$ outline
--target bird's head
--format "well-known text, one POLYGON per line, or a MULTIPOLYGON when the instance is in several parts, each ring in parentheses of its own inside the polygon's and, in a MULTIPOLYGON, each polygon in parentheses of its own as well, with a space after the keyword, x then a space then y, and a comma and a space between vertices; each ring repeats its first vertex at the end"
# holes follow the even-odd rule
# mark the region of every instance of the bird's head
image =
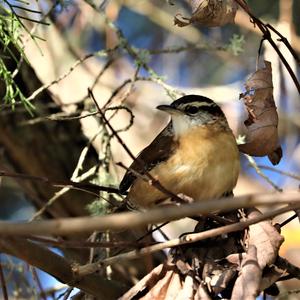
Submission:
POLYGON ((188 130, 196 126, 205 126, 215 124, 225 129, 229 128, 226 118, 223 112, 219 106, 212 100, 206 97, 201 96, 197 95, 186 95, 173 102, 169 105, 161 105, 157 106, 157 109, 167 112, 171 115, 173 127, 175 135, 179 136, 184 133, 188 130))

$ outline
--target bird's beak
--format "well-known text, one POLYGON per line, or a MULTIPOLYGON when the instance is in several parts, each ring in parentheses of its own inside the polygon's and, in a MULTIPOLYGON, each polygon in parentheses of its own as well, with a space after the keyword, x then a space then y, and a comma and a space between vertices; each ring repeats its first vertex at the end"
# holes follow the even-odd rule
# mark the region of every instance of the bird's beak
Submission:
POLYGON ((170 105, 160 105, 156 107, 158 109, 162 111, 164 111, 170 114, 178 113, 179 111, 175 108, 170 105))

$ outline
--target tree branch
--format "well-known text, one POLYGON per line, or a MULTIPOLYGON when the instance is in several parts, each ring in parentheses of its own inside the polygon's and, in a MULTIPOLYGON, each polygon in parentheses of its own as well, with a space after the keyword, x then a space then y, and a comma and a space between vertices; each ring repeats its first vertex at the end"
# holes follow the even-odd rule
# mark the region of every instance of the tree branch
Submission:
POLYGON ((300 279, 300 268, 297 267, 292 264, 286 259, 279 256, 278 256, 276 260, 275 265, 279 267, 280 269, 285 270, 291 275, 295 278, 300 279))
MULTIPOLYGON (((125 212, 102 216, 88 217, 64 218, 52 220, 47 220, 35 221, 28 223, 19 223, 3 221, 0 222, 0 235, 26 236, 31 235, 43 235, 47 236, 56 235, 70 235, 80 233, 90 233, 94 231, 105 231, 107 230, 116 231, 141 227, 150 224, 155 224, 201 214, 203 215, 218 211, 228 211, 240 208, 244 208, 258 206, 266 206, 271 207, 275 205, 291 204, 295 204, 296 208, 300 208, 300 193, 282 193, 280 194, 271 194, 249 195, 232 198, 224 198, 213 200, 198 202, 176 206, 166 208, 162 206, 147 210, 146 212, 125 212)), ((290 210, 296 209, 291 206, 290 210)))
POLYGON ((80 288, 87 293, 97 297, 97 299, 116 299, 124 290, 124 286, 112 281, 105 279, 98 275, 89 275, 79 279, 74 276, 71 265, 67 260, 44 247, 28 241, 24 239, 20 239, 9 237, 0 239, 0 252, 2 252, 16 257, 42 270, 51 275, 60 281, 74 287, 80 288))

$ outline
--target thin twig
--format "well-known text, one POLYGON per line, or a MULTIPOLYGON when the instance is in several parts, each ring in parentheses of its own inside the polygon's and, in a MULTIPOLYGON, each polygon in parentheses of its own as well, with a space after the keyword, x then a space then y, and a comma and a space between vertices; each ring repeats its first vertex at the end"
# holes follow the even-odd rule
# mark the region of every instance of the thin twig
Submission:
POLYGON ((26 97, 26 101, 31 101, 35 99, 39 94, 46 90, 53 85, 58 83, 62 80, 64 79, 72 73, 77 66, 78 66, 88 59, 96 56, 105 57, 110 53, 115 51, 119 48, 119 44, 117 46, 111 49, 102 50, 92 53, 86 55, 82 58, 76 61, 69 69, 69 70, 54 80, 49 83, 42 86, 36 90, 27 98, 26 97))
MULTIPOLYGON (((102 76, 108 68, 112 65, 115 60, 112 58, 108 60, 98 74, 94 80, 94 81, 91 86, 92 91, 93 90, 99 81, 102 76)), ((74 104, 77 104, 83 102, 87 99, 88 95, 89 94, 85 94, 81 99, 75 101, 74 104)))
POLYGON ((292 264, 286 259, 279 256, 278 256, 275 262, 275 265, 279 267, 281 269, 285 270, 291 275, 295 278, 300 279, 300 268, 297 267, 292 264))
POLYGON ((4 300, 8 300, 9 298, 8 299, 8 294, 7 287, 4 274, 2 266, 2 264, 0 261, 0 279, 2 291, 3 298, 4 300))
POLYGON ((110 27, 114 29, 119 39, 119 41, 127 52, 135 61, 137 65, 143 67, 148 73, 151 79, 151 81, 155 82, 163 87, 168 95, 174 100, 180 95, 184 94, 185 93, 179 92, 172 87, 165 83, 163 79, 146 63, 144 58, 143 57, 143 51, 137 49, 131 46, 127 39, 125 37, 121 29, 119 28, 113 23, 110 20, 106 19, 106 20, 110 27))
POLYGON ((296 61, 299 66, 300 66, 300 59, 297 53, 293 48, 287 39, 277 30, 270 24, 267 24, 265 25, 280 37, 278 40, 279 41, 283 42, 284 44, 288 49, 296 61))
POLYGON ((32 275, 34 280, 40 291, 40 295, 41 299, 47 300, 47 298, 44 291, 40 280, 36 271, 35 267, 31 267, 30 270, 31 268, 32 275))
POLYGON ((121 96, 120 103, 124 103, 125 101, 129 96, 132 92, 134 88, 135 84, 138 79, 138 75, 141 67, 138 65, 131 79, 130 85, 129 87, 122 97, 121 96))
MULTIPOLYGON (((156 230, 161 231, 161 227, 162 228, 168 224, 171 223, 167 221, 157 226, 155 226, 150 230, 149 230, 144 234, 137 239, 136 239, 134 243, 137 245, 139 245, 144 238, 151 236, 156 230)), ((120 255, 118 254, 125 252, 123 251, 127 251, 127 248, 122 248, 113 254, 113 256, 120 255)), ((156 242, 152 243, 146 242, 146 245, 143 246, 147 246, 152 245, 154 244, 158 244, 156 242)), ((138 248, 140 248, 139 246, 138 248)))
MULTIPOLYGON (((55 285, 47 289, 47 287, 44 291, 45 295, 49 297, 52 297, 53 298, 56 293, 61 291, 62 289, 66 289, 69 287, 65 284, 60 283, 56 283, 55 285)), ((57 299, 56 299, 54 300, 59 300, 57 299)))
POLYGON ((91 87, 91 90, 93 90, 102 76, 109 67, 113 64, 115 60, 114 58, 110 58, 104 65, 103 67, 94 80, 94 81, 91 87))
POLYGON ((177 46, 170 47, 163 49, 151 49, 146 51, 148 51, 150 55, 169 54, 176 54, 184 51, 199 50, 219 51, 225 51, 229 48, 225 46, 214 46, 199 44, 200 45, 194 44, 193 45, 179 46, 175 47, 177 46))
POLYGON ((15 178, 19 178, 25 180, 33 180, 43 182, 49 184, 50 184, 55 187, 67 187, 71 189, 80 190, 84 192, 89 193, 95 196, 98 196, 97 192, 102 191, 119 194, 120 193, 118 188, 97 185, 90 183, 80 183, 69 181, 57 181, 51 180, 46 177, 32 176, 32 175, 17 173, 8 172, 0 170, 0 177, 2 176, 15 178))
POLYGON ((106 248, 129 247, 134 247, 134 248, 138 247, 145 246, 145 243, 141 242, 141 238, 136 241, 131 242, 127 241, 103 241, 99 242, 82 240, 63 240, 43 237, 37 236, 28 236, 27 239, 59 248, 72 248, 76 249, 95 248, 106 248))
POLYGON ((140 66, 137 66, 137 67, 131 79, 128 79, 123 82, 120 86, 115 89, 110 97, 106 102, 103 107, 104 108, 108 107, 112 101, 115 96, 128 84, 130 84, 130 86, 128 90, 122 98, 121 101, 122 104, 127 98, 131 92, 133 88, 134 84, 138 79, 138 74, 140 70, 140 66))
POLYGON ((260 176, 272 186, 276 191, 280 192, 284 191, 279 187, 267 176, 262 172, 256 163, 253 157, 247 154, 244 154, 248 160, 251 167, 255 169, 256 173, 260 176))
MULTIPOLYGON (((61 112, 47 116, 41 117, 36 118, 20 122, 20 125, 33 125, 41 122, 50 121, 68 121, 79 120, 94 116, 98 114, 98 112, 90 112, 82 114, 79 114, 83 112, 79 111, 74 111, 76 112, 69 113, 65 112, 61 112)), ((120 110, 124 110, 129 113, 130 117, 129 124, 123 129, 116 130, 119 132, 122 131, 126 131, 133 123, 134 116, 132 112, 128 107, 121 105, 117 106, 115 106, 107 108, 106 108, 105 112, 108 111, 113 110, 117 111, 120 110)))
MULTIPOLYGON (((70 190, 72 189, 72 187, 66 186, 60 190, 55 193, 54 196, 53 196, 35 213, 30 220, 31 222, 39 217, 62 196, 70 190)), ((74 179, 72 175, 71 181, 77 182, 82 181, 86 179, 95 174, 97 167, 92 167, 92 168, 83 174, 78 177, 74 177, 74 179)))
POLYGON ((286 171, 280 170, 276 168, 268 166, 262 165, 258 165, 258 168, 273 171, 271 172, 275 172, 292 178, 300 181, 300 175, 297 175, 286 171))
POLYGON ((185 92, 179 90, 164 82, 161 78, 154 76, 149 75, 151 76, 147 77, 138 77, 139 80, 148 81, 150 81, 158 84, 164 88, 167 92, 167 93, 173 100, 179 97, 180 96, 184 96, 185 94, 185 92))
POLYGON ((64 295, 63 300, 67 300, 72 292, 74 288, 73 287, 69 287, 65 292, 64 295))
POLYGON ((279 227, 282 228, 283 227, 292 221, 299 216, 296 214, 293 215, 284 221, 279 224, 279 227))
POLYGON ((122 82, 122 84, 115 88, 111 95, 106 102, 103 107, 104 108, 108 107, 109 105, 112 101, 115 96, 128 84, 132 82, 132 80, 130 79, 126 79, 126 80, 122 82))
POLYGON ((93 116, 94 116, 98 113, 96 112, 92 112, 88 113, 80 114, 82 112, 74 111, 76 112, 69 113, 65 112, 61 112, 47 116, 40 117, 24 121, 19 124, 22 125, 35 125, 35 124, 47 121, 68 121, 79 120, 93 116))
MULTIPOLYGON (((89 237, 87 240, 89 242, 93 242, 93 244, 96 240, 99 234, 97 231, 94 231, 89 237)), ((88 262, 91 263, 93 262, 95 254, 95 248, 91 247, 89 251, 89 258, 88 262)))

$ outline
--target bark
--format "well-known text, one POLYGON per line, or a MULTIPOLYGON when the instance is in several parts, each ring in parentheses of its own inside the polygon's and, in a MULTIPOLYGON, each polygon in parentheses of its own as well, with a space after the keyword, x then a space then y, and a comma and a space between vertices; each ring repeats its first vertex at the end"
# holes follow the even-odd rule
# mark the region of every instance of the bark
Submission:
MULTIPOLYGON (((24 125, 23 122, 31 119, 30 114, 25 110, 23 106, 18 105, 14 111, 4 106, 0 111, 0 145, 4 158, 2 157, 0 164, 0 169, 13 170, 22 173, 38 176, 43 176, 55 180, 66 180, 70 178, 75 167, 81 151, 86 143, 86 139, 82 134, 80 125, 78 121, 55 122, 51 121, 37 123, 33 125, 24 125)), ((85 206, 91 200, 91 196, 81 192, 75 191, 65 193, 47 212, 49 217, 63 217, 84 215, 87 214, 85 206)), ((37 208, 42 207, 53 194, 55 189, 47 185, 32 181, 21 179, 19 183, 37 208)), ((28 96, 42 85, 31 66, 25 61, 21 65, 20 70, 15 80, 24 95, 28 96)), ((48 91, 44 91, 33 101, 36 107, 35 116, 46 116, 61 111, 61 108, 55 104, 53 96, 48 91)), ((97 157, 95 151, 91 150, 87 159, 86 166, 89 167, 96 162, 97 157)), ((5 62, 8 69, 12 72, 16 69, 16 62, 12 59, 7 58, 5 62)), ((0 95, 2 100, 5 93, 5 84, 0 79, 0 95)), ((0 47, 0 55, 4 57, 11 57, 7 51, 0 47)), ((9 50, 13 51, 16 57, 20 57, 18 50, 11 46, 9 50)))

